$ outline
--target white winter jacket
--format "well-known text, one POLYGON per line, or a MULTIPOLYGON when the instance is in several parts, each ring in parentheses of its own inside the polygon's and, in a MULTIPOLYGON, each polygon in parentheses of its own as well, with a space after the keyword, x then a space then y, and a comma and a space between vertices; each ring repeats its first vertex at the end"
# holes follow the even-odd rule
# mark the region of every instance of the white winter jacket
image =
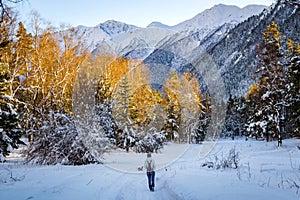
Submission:
POLYGON ((148 173, 149 172, 155 171, 155 161, 150 157, 149 157, 145 160, 144 167, 148 173))

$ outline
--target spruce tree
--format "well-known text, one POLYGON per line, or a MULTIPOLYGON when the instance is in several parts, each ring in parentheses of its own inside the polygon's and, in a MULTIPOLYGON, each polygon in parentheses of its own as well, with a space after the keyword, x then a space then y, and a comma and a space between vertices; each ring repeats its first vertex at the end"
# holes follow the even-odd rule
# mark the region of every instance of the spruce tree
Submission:
POLYGON ((7 80, 9 80, 10 76, 8 72, 3 69, 3 63, 0 63, 0 161, 4 161, 4 157, 8 156, 13 148, 18 148, 20 144, 24 144, 20 139, 22 135, 22 131, 20 127, 20 116, 18 112, 17 100, 8 95, 8 88, 10 84, 7 80))
POLYGON ((231 137, 233 140, 235 136, 239 136, 242 130, 243 123, 240 110, 240 99, 238 98, 232 98, 232 96, 230 96, 230 97, 227 104, 227 109, 225 122, 223 132, 223 136, 227 137, 231 137))
POLYGON ((117 125, 113 118, 113 114, 112 103, 113 105, 112 96, 112 91, 111 82, 106 72, 101 77, 97 87, 96 95, 95 96, 95 100, 96 106, 95 106, 97 118, 100 125, 105 133, 106 137, 109 139, 112 144, 116 144, 117 140, 117 125))
POLYGON ((114 117, 116 121, 118 128, 118 138, 117 145, 120 147, 124 147, 128 145, 127 138, 132 141, 134 137, 132 131, 133 131, 132 126, 132 122, 130 118, 130 109, 131 103, 130 105, 131 91, 131 87, 127 76, 125 74, 121 79, 117 90, 116 99, 116 103, 114 107, 113 106, 114 117))
POLYGON ((207 94, 206 93, 205 97, 202 102, 202 110, 199 117, 199 125, 197 129, 195 131, 194 136, 196 144, 200 143, 200 142, 204 141, 205 137, 206 137, 206 133, 210 122, 211 114, 211 99, 209 95, 207 94))
POLYGON ((250 105, 253 106, 253 110, 252 114, 247 121, 248 131, 257 136, 261 134, 269 141, 270 137, 278 137, 282 132, 284 122, 284 110, 286 105, 284 97, 285 97, 285 88, 284 67, 282 61, 283 53, 281 43, 282 36, 279 31, 279 28, 273 20, 263 33, 264 39, 264 44, 259 55, 259 68, 256 72, 260 74, 260 78, 253 95, 248 95, 249 97, 250 105))
POLYGON ((300 94, 300 82, 299 84, 300 76, 300 44, 294 44, 293 40, 288 40, 287 44, 288 46, 288 53, 287 57, 288 61, 287 66, 288 66, 287 77, 287 83, 286 87, 288 92, 286 97, 288 102, 288 109, 287 116, 289 124, 291 131, 290 129, 291 136, 300 136, 300 94))

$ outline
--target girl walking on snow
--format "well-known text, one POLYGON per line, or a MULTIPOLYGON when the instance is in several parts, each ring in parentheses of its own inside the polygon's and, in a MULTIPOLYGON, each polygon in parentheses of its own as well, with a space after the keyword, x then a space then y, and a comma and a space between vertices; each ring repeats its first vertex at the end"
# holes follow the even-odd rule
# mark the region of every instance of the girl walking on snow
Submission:
POLYGON ((148 183, 150 191, 154 191, 155 181, 154 183, 155 177, 155 162, 152 158, 150 153, 147 153, 147 159, 145 160, 144 167, 147 171, 148 183))

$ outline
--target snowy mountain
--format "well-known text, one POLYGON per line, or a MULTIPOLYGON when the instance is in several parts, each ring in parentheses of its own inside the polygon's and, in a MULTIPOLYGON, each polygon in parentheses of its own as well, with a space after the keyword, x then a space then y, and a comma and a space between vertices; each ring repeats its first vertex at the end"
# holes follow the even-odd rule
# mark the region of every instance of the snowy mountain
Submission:
POLYGON ((150 27, 154 28, 153 27, 157 28, 172 29, 172 27, 164 24, 160 22, 154 22, 150 23, 147 27, 148 28, 152 28, 150 27))
POLYGON ((178 38, 178 35, 174 35, 144 60, 145 62, 155 74, 159 74, 160 66, 166 66, 178 72, 193 71, 198 74, 199 80, 202 80, 202 89, 206 92, 211 92, 208 87, 215 88, 217 83, 220 85, 224 84, 225 90, 227 95, 238 96, 244 95, 249 90, 249 86, 253 84, 258 77, 255 73, 257 69, 257 64, 256 53, 257 45, 263 43, 263 36, 262 34, 265 30, 266 26, 270 24, 273 19, 280 28, 280 32, 286 36, 285 39, 290 38, 299 43, 300 33, 300 25, 299 14, 296 6, 287 5, 279 2, 273 5, 270 9, 266 9, 258 15, 254 15, 246 20, 238 24, 226 23, 206 33, 206 29, 197 31, 178 38), (154 71, 158 68, 158 72, 154 71))
MULTIPOLYGON (((186 71, 187 60, 191 60, 192 49, 201 46, 201 48, 207 49, 215 45, 227 35, 231 29, 232 29, 239 23, 249 18, 249 17, 260 13, 268 7, 265 6, 251 5, 244 8, 239 8, 235 6, 228 6, 220 4, 197 15, 191 19, 174 26, 168 26, 159 22, 153 22, 147 26, 150 28, 155 28, 175 31, 169 34, 156 44, 155 43, 156 48, 152 50, 148 48, 134 48, 123 55, 128 57, 144 59, 145 62, 152 72, 156 79, 152 81, 159 85, 162 84, 164 79, 162 76, 167 76, 167 68, 177 71, 182 72, 186 71), (144 56, 149 55, 148 58, 144 56)), ((206 91, 208 90, 203 83, 201 88, 206 91)), ((195 54, 193 60, 197 57, 195 54)), ((199 79, 201 80, 200 74, 199 79)))
MULTIPOLYGON (((118 54, 127 54, 131 51, 135 50, 133 47, 149 46, 154 47, 162 43, 163 39, 178 32, 182 34, 189 34, 197 32, 200 39, 204 38, 214 30, 226 23, 236 24, 244 20, 253 15, 260 13, 266 6, 251 5, 244 8, 239 8, 235 6, 229 6, 220 4, 197 15, 191 19, 180 23, 174 26, 170 26, 157 22, 153 22, 145 28, 143 28, 121 22, 110 20, 93 27, 78 26, 76 28, 78 32, 78 36, 82 36, 89 49, 95 53, 97 53, 99 48, 102 46, 111 51, 118 54)), ((148 54, 151 52, 148 48, 147 53, 142 55, 148 54)))
POLYGON ((136 26, 125 24, 127 23, 118 22, 113 20, 109 20, 105 22, 98 25, 97 27, 102 30, 110 36, 111 36, 122 33, 131 31, 137 28, 136 26))
POLYGON ((119 34, 131 32, 139 28, 133 25, 129 25, 125 23, 119 22, 113 20, 109 20, 107 21, 98 25, 94 27, 78 26, 76 28, 78 37, 83 37, 84 41, 89 48, 91 50, 95 49, 102 42, 109 42, 113 36, 119 35, 119 34))
POLYGON ((234 96, 240 96, 249 91, 249 86, 253 84, 258 77, 258 76, 255 72, 257 69, 257 60, 256 56, 257 46, 263 43, 263 33, 268 25, 274 20, 279 27, 279 31, 284 35, 283 41, 289 38, 293 39, 295 42, 299 42, 300 34, 300 28, 299 11, 297 7, 285 4, 279 2, 279 3, 273 5, 270 10, 266 10, 259 15, 251 17, 245 21, 239 24, 217 43, 207 48, 208 55, 211 55, 216 64, 225 84, 227 94, 230 94, 234 96))
POLYGON ((190 19, 173 26, 169 26, 158 22, 154 22, 150 23, 147 27, 152 27, 165 28, 181 32, 185 32, 189 33, 194 32, 201 30, 207 30, 208 32, 226 23, 237 24, 252 16, 261 13, 265 9, 267 9, 267 6, 259 5, 249 5, 243 8, 238 8, 240 7, 230 5, 218 4, 209 9, 206 10, 198 14, 194 17, 190 19))
POLYGON ((207 33, 216 28, 226 23, 237 24, 243 21, 252 16, 260 13, 268 7, 260 5, 250 5, 243 8, 240 8, 236 6, 226 5, 222 4, 218 4, 209 9, 206 10, 200 13, 191 19, 180 23, 172 27, 173 30, 182 31, 190 33, 206 29, 207 33))

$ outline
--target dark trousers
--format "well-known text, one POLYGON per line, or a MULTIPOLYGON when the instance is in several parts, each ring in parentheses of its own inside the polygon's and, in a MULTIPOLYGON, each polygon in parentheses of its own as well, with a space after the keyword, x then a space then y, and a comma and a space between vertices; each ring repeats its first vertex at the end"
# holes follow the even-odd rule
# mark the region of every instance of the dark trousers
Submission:
POLYGON ((154 184, 155 176, 155 172, 153 171, 151 172, 147 172, 148 181, 149 189, 152 191, 154 191, 155 182, 154 184))

